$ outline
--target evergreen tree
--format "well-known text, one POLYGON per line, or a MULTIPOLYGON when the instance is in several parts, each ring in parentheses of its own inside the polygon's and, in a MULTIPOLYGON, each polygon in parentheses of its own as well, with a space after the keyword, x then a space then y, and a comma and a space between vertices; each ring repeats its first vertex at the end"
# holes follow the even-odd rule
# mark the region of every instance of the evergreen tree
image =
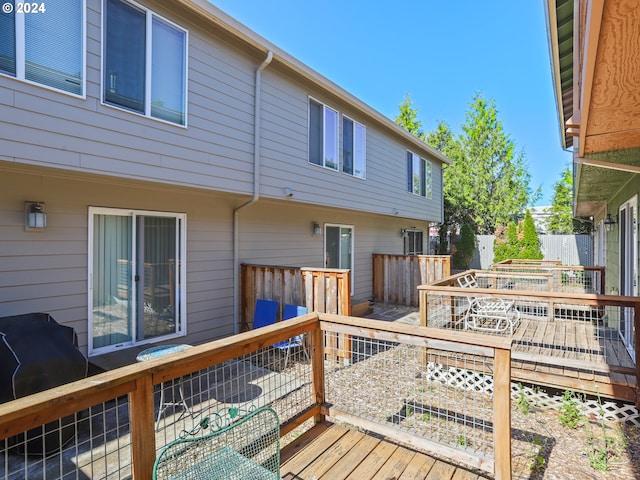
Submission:
POLYGON ((570 167, 566 167, 561 173, 561 178, 555 183, 552 204, 549 210, 551 214, 547 223, 549 233, 556 234, 590 233, 592 226, 592 222, 588 221, 574 219, 572 207, 573 199, 573 176, 570 167))
POLYGON ((463 224, 460 231, 460 237, 457 242, 455 255, 453 255, 452 262, 456 268, 464 269, 468 269, 472 258, 475 252, 476 244, 476 236, 471 226, 467 224, 463 224))

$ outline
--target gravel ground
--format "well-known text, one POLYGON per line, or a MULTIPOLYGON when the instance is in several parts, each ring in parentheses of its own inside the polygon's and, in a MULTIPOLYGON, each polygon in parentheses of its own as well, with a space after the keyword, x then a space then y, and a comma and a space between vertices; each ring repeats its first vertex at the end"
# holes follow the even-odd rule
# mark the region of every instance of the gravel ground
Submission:
MULTIPOLYGON (((524 402, 512 401, 512 439, 513 478, 536 480, 588 480, 592 479, 613 480, 623 480, 640 479, 640 430, 635 426, 572 415, 573 411, 569 408, 562 412, 524 402), (575 423, 571 427, 563 424, 571 423, 575 423)), ((415 308, 407 307, 390 307, 377 304, 369 318, 412 324, 419 322, 419 316, 415 308)), ((373 388, 374 379, 370 379, 373 385, 361 386, 362 389, 373 388)))

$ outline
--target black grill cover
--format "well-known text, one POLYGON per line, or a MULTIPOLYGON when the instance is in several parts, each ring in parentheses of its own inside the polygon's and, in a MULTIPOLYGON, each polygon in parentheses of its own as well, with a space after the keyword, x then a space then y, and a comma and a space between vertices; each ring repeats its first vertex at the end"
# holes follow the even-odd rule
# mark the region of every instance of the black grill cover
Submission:
MULTIPOLYGON (((16 399, 86 377, 88 369, 88 361, 77 347, 77 337, 73 328, 60 325, 48 313, 32 313, 16 316, 0 317, 0 403, 16 399)), ((64 445, 74 433, 73 418, 66 417, 62 422, 62 435, 60 436, 60 422, 53 422, 45 426, 46 433, 44 443, 42 437, 42 429, 35 429, 28 433, 27 454, 38 454, 47 453, 60 448, 60 440, 64 445)), ((24 435, 13 438, 20 449, 24 448, 24 435)))

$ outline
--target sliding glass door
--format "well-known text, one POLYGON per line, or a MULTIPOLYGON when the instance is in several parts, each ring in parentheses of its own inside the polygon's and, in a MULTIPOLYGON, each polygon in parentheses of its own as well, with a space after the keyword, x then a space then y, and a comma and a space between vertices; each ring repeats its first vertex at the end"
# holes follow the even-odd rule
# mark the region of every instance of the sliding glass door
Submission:
POLYGON ((182 288, 184 276, 185 215, 92 208, 90 212, 89 305, 90 355, 110 351, 122 347, 184 334, 184 288, 182 288))
MULTIPOLYGON (((638 275, 637 226, 637 196, 635 196, 620 206, 619 215, 619 247, 620 253, 619 262, 620 276, 619 280, 620 284, 620 295, 638 297, 638 288, 637 279, 638 275)), ((635 360, 635 348, 634 341, 635 335, 633 319, 633 308, 625 308, 623 311, 623 317, 620 324, 620 333, 631 357, 635 360)))

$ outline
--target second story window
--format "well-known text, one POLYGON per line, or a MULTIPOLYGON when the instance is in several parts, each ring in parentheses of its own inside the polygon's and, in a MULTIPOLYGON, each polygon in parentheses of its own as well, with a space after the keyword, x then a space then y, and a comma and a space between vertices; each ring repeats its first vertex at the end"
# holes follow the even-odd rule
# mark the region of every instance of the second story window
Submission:
POLYGON ((181 125, 186 124, 186 86, 187 32, 150 11, 124 0, 105 0, 103 88, 104 102, 130 110, 141 114, 181 125))
POLYGON ((360 178, 365 178, 366 156, 366 127, 360 123, 356 122, 343 115, 343 143, 342 147, 343 151, 342 160, 343 164, 342 169, 343 172, 360 178))
POLYGON ((431 162, 430 162, 407 150, 407 188, 408 192, 431 199, 432 196, 431 167, 431 162))
POLYGON ((3 2, 3 11, 0 15, 0 73, 77 95, 84 95, 84 1, 72 0, 58 0, 54 2, 26 3, 11 0, 3 2))
POLYGON ((310 98, 309 101, 309 162, 318 165, 326 167, 334 170, 338 170, 339 161, 338 150, 338 113, 337 111, 310 98))

